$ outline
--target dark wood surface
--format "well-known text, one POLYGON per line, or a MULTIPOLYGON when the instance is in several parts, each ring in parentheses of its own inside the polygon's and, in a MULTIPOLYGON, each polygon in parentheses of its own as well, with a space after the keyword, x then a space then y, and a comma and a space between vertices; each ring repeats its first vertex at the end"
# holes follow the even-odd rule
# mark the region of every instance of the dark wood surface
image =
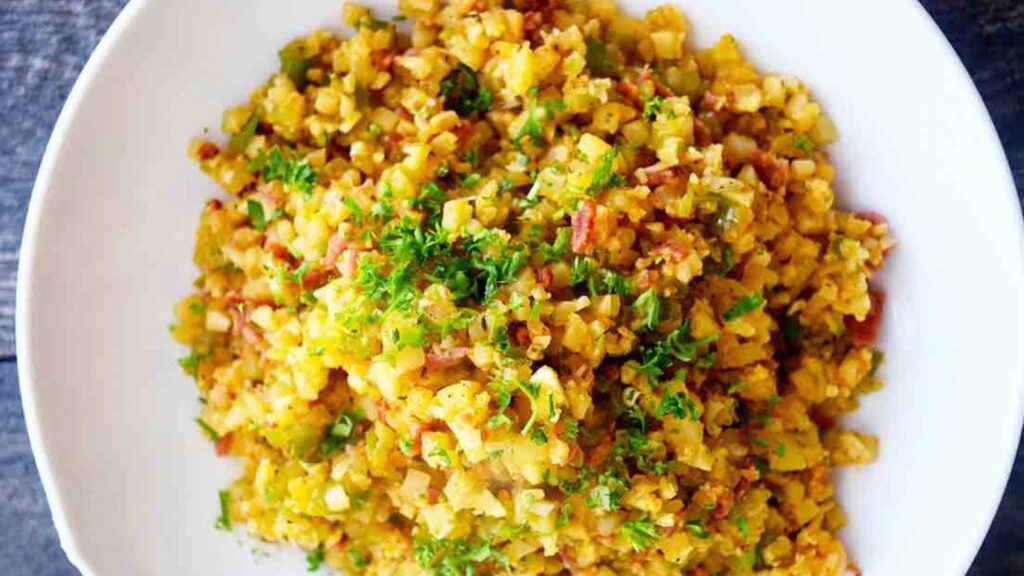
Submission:
MULTIPOLYGON (((85 60, 120 9, 125 0, 0 0, 0 574, 7 576, 61 576, 77 574, 60 549, 28 445, 17 385, 13 313, 18 247, 31 188, 46 141, 65 98, 85 60)), ((1024 188, 1024 3, 1017 0, 925 0, 921 1, 951 41, 975 81, 996 124, 1012 166, 1019 196, 1024 188)), ((1024 450, 1019 449, 1013 477, 991 530, 971 570, 970 576, 1024 575, 1024 450)), ((921 522, 944 522, 939 508, 934 518, 922 518, 921 522)))

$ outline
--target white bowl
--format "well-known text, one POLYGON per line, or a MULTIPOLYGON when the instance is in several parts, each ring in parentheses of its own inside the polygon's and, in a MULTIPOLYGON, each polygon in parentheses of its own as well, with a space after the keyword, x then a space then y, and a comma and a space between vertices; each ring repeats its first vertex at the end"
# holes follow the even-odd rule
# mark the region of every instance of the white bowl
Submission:
MULTIPOLYGON (((18 289, 17 328, 21 390, 32 444, 64 550, 85 575, 300 574, 304 569, 297 551, 252 554, 255 544, 213 529, 218 491, 238 471, 232 463, 216 457, 191 420, 197 409, 195 391, 174 360, 184 352, 167 335, 172 303, 189 289, 194 228, 204 199, 219 192, 185 157, 186 145, 204 126, 217 129, 221 109, 240 101, 276 67, 276 48, 316 26, 340 26, 339 0, 307 0, 302 3, 242 0, 134 0, 114 23, 78 80, 54 131, 36 183, 25 231, 18 289)), ((839 473, 840 496, 851 521, 842 536, 866 576, 961 575, 967 570, 1000 500, 1019 435, 1024 407, 1024 246, 1020 213, 1006 161, 983 104, 949 45, 922 9, 910 0, 876 0, 840 3, 817 0, 686 0, 699 46, 708 44, 724 31, 736 32, 744 49, 763 69, 797 74, 809 84, 838 124, 843 138, 833 149, 841 204, 886 215, 900 242, 881 281, 888 294, 883 337, 885 390, 866 399, 851 424, 881 436, 881 458, 875 465, 839 473)), ((376 0, 384 13, 393 13, 392 0, 376 0)), ((657 2, 630 0, 636 11, 657 2)))

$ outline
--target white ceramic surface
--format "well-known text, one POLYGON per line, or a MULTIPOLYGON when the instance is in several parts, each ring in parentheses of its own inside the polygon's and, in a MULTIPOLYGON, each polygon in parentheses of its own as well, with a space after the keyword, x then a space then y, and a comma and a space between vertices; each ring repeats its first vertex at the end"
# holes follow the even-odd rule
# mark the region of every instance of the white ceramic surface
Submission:
MULTIPOLYGON (((216 457, 191 420, 197 408, 194 388, 175 363, 184 352, 167 338, 171 306, 190 286, 193 232, 203 200, 218 191, 184 156, 187 144, 204 126, 217 129, 221 109, 242 99, 276 67, 276 47, 316 26, 339 26, 339 0, 272 1, 234 0, 134 0, 111 28, 80 77, 53 133, 33 195, 25 232, 18 289, 17 332, 22 395, 32 444, 64 549, 86 576, 298 574, 305 570, 298 552, 253 553, 253 543, 213 529, 217 491, 236 471, 232 463, 216 457)), ((697 44, 706 45, 723 31, 735 31, 747 53, 765 70, 793 72, 808 82, 839 126, 843 140, 832 149, 838 166, 840 202, 850 207, 886 214, 900 242, 881 281, 889 294, 883 336, 886 389, 866 400, 851 422, 882 437, 878 464, 841 473, 838 486, 851 521, 843 536, 866 576, 962 575, 981 542, 1002 493, 1022 423, 1024 323, 1021 217, 1006 161, 983 105, 952 50, 922 9, 908 0, 823 1, 819 0, 687 0, 681 3, 694 23, 697 44)), ((634 10, 656 2, 631 0, 634 10)))

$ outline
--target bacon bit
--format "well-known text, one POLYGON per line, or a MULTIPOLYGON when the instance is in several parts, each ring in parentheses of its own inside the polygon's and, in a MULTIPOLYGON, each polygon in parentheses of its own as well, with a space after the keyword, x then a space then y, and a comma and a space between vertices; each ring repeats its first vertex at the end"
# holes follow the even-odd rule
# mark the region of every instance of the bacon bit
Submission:
POLYGON ((712 511, 712 515, 717 519, 723 519, 727 517, 734 504, 734 496, 732 492, 728 491, 723 491, 720 497, 718 498, 715 509, 712 511))
POLYGON ((828 430, 834 428, 836 424, 835 418, 831 415, 819 410, 813 410, 810 415, 810 418, 819 429, 824 430, 828 430))
POLYGON ((571 574, 575 575, 579 572, 580 568, 579 564, 565 550, 559 550, 559 555, 565 569, 569 570, 571 574))
POLYGON ((712 133, 707 124, 697 117, 694 122, 694 139, 696 144, 703 147, 711 144, 712 138, 712 133))
POLYGON ((744 495, 750 488, 752 486, 752 482, 745 476, 740 478, 735 490, 737 495, 740 496, 744 495))
POLYGON ((862 576, 862 571, 852 560, 847 560, 847 567, 846 565, 847 573, 853 576, 862 576))
POLYGON ((225 301, 228 305, 233 306, 244 303, 245 299, 239 292, 232 290, 224 294, 225 301))
POLYGON ((651 170, 650 167, 644 169, 647 176, 647 183, 650 185, 657 186, 666 184, 678 178, 682 173, 681 167, 674 166, 673 167, 651 170))
POLYGON ((622 80, 616 84, 616 92, 621 96, 635 105, 642 106, 643 102, 637 86, 628 80, 622 80))
POLYGON ((339 550, 339 551, 343 551, 347 545, 348 539, 347 535, 343 533, 340 538, 338 542, 335 544, 335 548, 339 550))
POLYGON ((350 241, 339 232, 336 233, 328 240, 327 247, 323 262, 324 267, 330 269, 335 267, 339 257, 340 257, 345 249, 349 247, 350 241))
POLYGON ((288 251, 286 247, 276 242, 275 242, 269 240, 264 243, 264 249, 272 253, 276 257, 286 262, 290 265, 294 265, 296 263, 293 255, 288 251))
POLYGON ((458 124, 452 129, 452 133, 455 135, 460 145, 467 142, 473 131, 473 123, 468 120, 460 120, 458 124))
POLYGON ((439 491, 435 488, 431 487, 427 489, 427 502, 432 505, 437 503, 440 495, 439 491))
POLYGON ((342 256, 341 264, 337 269, 347 278, 354 278, 357 272, 359 257, 359 251, 354 249, 349 249, 344 252, 342 256))
POLYGON ((621 372, 621 368, 618 364, 608 363, 604 363, 599 367, 600 374, 603 378, 614 381, 619 379, 621 372))
POLYGON ((710 573, 705 569, 701 567, 696 567, 688 570, 688 576, 710 576, 710 573))
POLYGON ((221 201, 217 199, 211 199, 206 202, 205 209, 210 211, 214 211, 222 209, 223 205, 221 201))
POLYGON ((751 153, 749 160, 750 164, 754 167, 760 179, 771 189, 777 189, 785 186, 788 181, 789 173, 789 165, 787 161, 783 159, 775 159, 770 154, 758 148, 751 153))
POLYGON ((385 50, 378 50, 372 52, 370 57, 373 67, 382 70, 388 70, 391 66, 395 56, 391 51, 385 50))
POLYGON ((318 268, 307 271, 302 279, 301 284, 303 288, 308 290, 318 288, 327 282, 331 274, 331 270, 324 268, 318 268))
POLYGON ((413 122, 414 118, 412 114, 407 109, 403 107, 399 107, 397 110, 397 114, 401 120, 408 122, 413 122))
POLYGON ((538 284, 545 289, 547 289, 552 285, 553 281, 553 274, 549 267, 543 267, 538 270, 536 275, 538 284))
POLYGON ((571 217, 572 230, 571 245, 572 251, 577 254, 583 254, 589 252, 593 239, 593 235, 596 218, 597 206, 595 202, 591 201, 585 201, 571 217))
POLYGON ((392 155, 394 151, 398 148, 403 136, 397 132, 391 132, 383 136, 383 144, 387 156, 392 155))
POLYGON ((674 260, 680 260, 689 253, 688 247, 682 243, 676 240, 669 240, 655 247, 651 252, 652 255, 674 260))
POLYGON ((448 368, 458 365, 468 355, 469 347, 456 347, 443 352, 430 352, 426 354, 426 366, 428 371, 448 368))
POLYGON ((232 434, 230 433, 224 435, 214 443, 215 452, 218 457, 222 457, 228 455, 232 441, 232 434))
POLYGON ((241 332, 243 337, 246 342, 252 345, 258 344, 262 339, 260 333, 253 328, 247 323, 242 327, 241 332))
POLYGON ((877 212, 873 211, 863 211, 861 212, 856 212, 855 215, 859 218, 863 220, 867 220, 873 224, 887 224, 886 218, 877 212))
POLYGON ((721 110, 727 103, 727 97, 716 95, 707 90, 703 95, 700 104, 701 109, 707 111, 712 111, 716 112, 721 110))
POLYGON ((539 30, 542 26, 544 17, 543 13, 536 11, 528 11, 523 14, 523 21, 522 25, 524 34, 529 36, 532 33, 539 30))
POLYGON ((638 288, 645 289, 649 287, 654 283, 657 273, 657 272, 645 269, 637 274, 636 281, 638 288))
POLYGON ((517 346, 528 346, 531 342, 532 339, 525 323, 521 322, 512 322, 508 329, 510 340, 517 346))
POLYGON ((845 317, 844 322, 846 330, 849 334, 853 343, 858 346, 869 346, 874 344, 877 338, 881 322, 885 296, 882 291, 870 290, 869 294, 871 301, 871 307, 864 320, 859 321, 851 316, 845 317))
POLYGON ((579 454, 580 450, 578 443, 574 442, 571 446, 567 458, 567 462, 575 462, 575 457, 579 454))
POLYGON ((210 142, 204 142, 198 147, 197 154, 200 160, 208 160, 219 154, 219 148, 214 144, 210 142))

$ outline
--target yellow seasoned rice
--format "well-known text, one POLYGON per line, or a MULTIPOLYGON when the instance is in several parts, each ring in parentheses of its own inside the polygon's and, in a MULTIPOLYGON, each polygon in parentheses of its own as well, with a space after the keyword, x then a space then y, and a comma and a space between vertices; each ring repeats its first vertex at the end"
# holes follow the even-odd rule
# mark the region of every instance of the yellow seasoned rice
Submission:
POLYGON ((834 125, 798 79, 755 71, 729 35, 703 51, 687 46, 688 20, 671 5, 627 18, 608 0, 399 0, 400 19, 380 20, 361 6, 343 6, 348 39, 320 29, 280 50, 281 70, 222 118, 226 142, 195 141, 189 153, 226 194, 202 210, 194 256, 200 272, 192 293, 177 305, 173 336, 192 351, 179 363, 195 379, 203 403, 197 423, 221 454, 240 459, 245 473, 220 494, 219 528, 242 525, 257 539, 295 544, 308 552, 309 567, 352 574, 470 576, 483 574, 832 575, 856 570, 834 533, 844 522, 829 476, 835 465, 870 463, 876 456, 877 439, 838 427, 839 416, 856 408, 858 395, 878 389, 876 338, 882 297, 868 285, 893 243, 882 218, 836 210, 828 145, 838 138, 834 125))

